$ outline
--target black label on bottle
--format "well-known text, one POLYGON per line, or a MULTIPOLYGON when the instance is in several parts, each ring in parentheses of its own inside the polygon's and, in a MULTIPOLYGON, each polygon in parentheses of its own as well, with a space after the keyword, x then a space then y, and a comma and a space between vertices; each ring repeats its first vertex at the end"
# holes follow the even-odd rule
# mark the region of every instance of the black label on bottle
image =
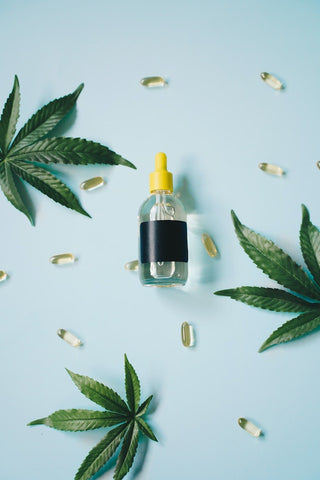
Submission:
POLYGON ((155 220, 157 221, 143 222, 140 225, 140 253, 141 263, 160 262, 172 261, 179 262, 188 262, 187 233, 187 222, 171 220, 155 220))

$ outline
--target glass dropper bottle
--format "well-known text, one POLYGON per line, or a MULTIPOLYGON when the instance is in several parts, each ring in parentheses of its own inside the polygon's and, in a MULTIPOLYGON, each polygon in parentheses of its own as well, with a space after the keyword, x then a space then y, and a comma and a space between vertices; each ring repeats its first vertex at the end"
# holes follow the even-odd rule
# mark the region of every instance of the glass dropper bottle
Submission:
POLYGON ((139 273, 141 283, 145 286, 178 286, 185 285, 188 275, 188 257, 186 212, 181 202, 173 193, 173 182, 172 173, 167 171, 167 156, 161 152, 156 155, 155 162, 155 171, 150 174, 149 181, 151 194, 142 205, 139 211, 139 273))

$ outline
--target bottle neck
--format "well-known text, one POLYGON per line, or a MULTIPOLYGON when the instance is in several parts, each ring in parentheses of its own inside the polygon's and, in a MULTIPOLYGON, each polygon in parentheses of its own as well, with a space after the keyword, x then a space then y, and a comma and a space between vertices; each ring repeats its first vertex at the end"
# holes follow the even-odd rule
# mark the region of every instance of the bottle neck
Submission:
POLYGON ((170 190, 156 190, 151 192, 151 195, 173 195, 173 192, 170 190))

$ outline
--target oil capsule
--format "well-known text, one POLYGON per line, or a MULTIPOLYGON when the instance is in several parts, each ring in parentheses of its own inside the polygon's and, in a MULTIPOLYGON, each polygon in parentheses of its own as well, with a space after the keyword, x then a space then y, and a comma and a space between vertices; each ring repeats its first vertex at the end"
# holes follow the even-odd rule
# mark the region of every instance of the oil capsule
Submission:
POLYGON ((260 78, 268 85, 274 89, 278 90, 283 89, 283 85, 279 79, 278 79, 274 76, 266 72, 262 72, 260 75, 260 78))
POLYGON ((80 185, 80 189, 87 191, 90 191, 101 187, 105 184, 105 180, 102 177, 98 176, 86 180, 81 183, 80 185))
POLYGON ((8 276, 6 272, 1 270, 0 271, 0 282, 2 282, 6 280, 8 276))
POLYGON ((261 429, 259 428, 250 421, 245 418, 241 417, 239 418, 238 419, 238 423, 240 427, 250 434, 255 437, 259 437, 261 434, 261 429))
POLYGON ((51 257, 50 257, 49 261, 53 264, 61 265, 75 262, 75 258, 73 254, 71 253, 66 253, 64 254, 55 255, 51 257))
POLYGON ((163 77, 159 76, 151 76, 149 77, 145 77, 140 80, 140 84, 148 88, 160 87, 164 87, 167 83, 165 79, 163 77))
POLYGON ((319 169, 320 169, 320 161, 318 161, 317 164, 316 164, 319 169))
POLYGON ((76 347, 80 346, 82 343, 75 335, 68 331, 64 329, 58 329, 57 331, 57 335, 62 339, 71 345, 71 346, 76 347))
POLYGON ((280 176, 284 174, 284 172, 282 168, 276 165, 275 165, 268 163, 263 163, 265 162, 257 164, 259 165, 257 166, 263 171, 270 174, 280 176))
POLYGON ((203 233, 201 237, 202 242, 209 256, 214 257, 218 254, 217 249, 215 244, 213 241, 213 240, 209 234, 205 233, 203 233))
POLYGON ((129 271, 138 271, 139 269, 139 264, 138 260, 132 260, 134 261, 127 262, 125 265, 125 269, 129 271))
POLYGON ((181 336, 182 344, 186 347, 190 347, 194 346, 194 333, 192 325, 191 325, 187 322, 183 322, 181 326, 181 336))

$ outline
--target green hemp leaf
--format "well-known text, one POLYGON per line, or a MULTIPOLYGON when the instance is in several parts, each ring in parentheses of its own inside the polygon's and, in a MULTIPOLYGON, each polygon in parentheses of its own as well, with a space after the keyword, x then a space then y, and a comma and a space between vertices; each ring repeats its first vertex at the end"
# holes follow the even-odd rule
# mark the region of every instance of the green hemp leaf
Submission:
POLYGON ((138 447, 139 433, 154 441, 158 441, 149 424, 141 417, 146 414, 153 396, 149 396, 140 406, 140 384, 137 374, 125 355, 125 382, 127 403, 112 389, 88 377, 77 374, 67 370, 74 383, 86 397, 105 409, 105 411, 97 411, 78 409, 59 410, 45 418, 32 421, 27 425, 46 425, 57 430, 70 431, 84 431, 107 427, 117 426, 109 431, 101 441, 92 449, 84 460, 75 476, 75 480, 87 480, 94 476, 111 458, 122 441, 122 444, 115 467, 114 480, 121 480, 130 470, 138 447))
POLYGON ((47 136, 74 107, 85 84, 80 85, 73 93, 52 101, 40 109, 31 117, 14 138, 19 115, 20 101, 20 89, 18 79, 15 75, 13 88, 5 104, 0 120, 0 185, 3 192, 12 205, 26 215, 32 224, 35 224, 30 210, 25 201, 25 195, 21 179, 28 183, 55 201, 86 216, 90 216, 82 207, 77 198, 68 187, 50 172, 39 165, 54 163, 79 165, 96 164, 123 165, 135 169, 134 165, 106 147, 96 142, 78 138, 69 138, 61 137, 47 138, 47 136))
POLYGON ((226 296, 249 305, 277 312, 289 312, 300 313, 300 315, 285 323, 270 335, 260 348, 260 353, 269 347, 295 339, 309 333, 320 326, 320 232, 311 222, 307 208, 302 204, 302 222, 300 230, 300 245, 303 258, 314 280, 288 255, 271 241, 260 235, 242 224, 232 210, 231 214, 236 233, 240 243, 244 250, 254 263, 268 276, 295 294, 280 289, 246 286, 214 292, 217 295, 226 296))

